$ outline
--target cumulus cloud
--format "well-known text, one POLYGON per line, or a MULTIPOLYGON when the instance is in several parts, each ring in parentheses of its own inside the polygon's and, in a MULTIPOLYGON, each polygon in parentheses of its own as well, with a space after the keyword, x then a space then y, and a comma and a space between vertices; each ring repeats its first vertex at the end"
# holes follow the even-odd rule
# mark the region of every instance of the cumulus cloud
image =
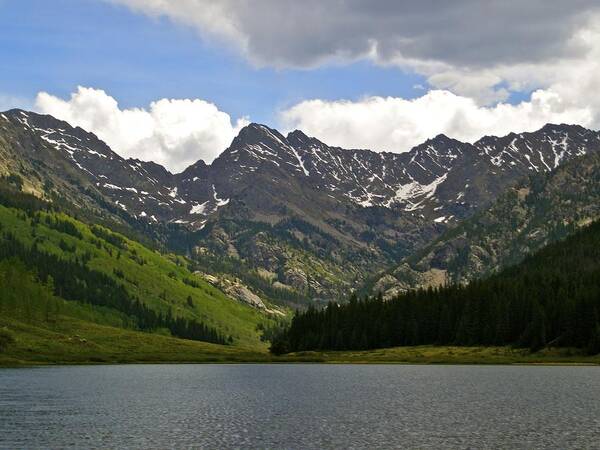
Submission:
POLYGON ((37 94, 35 109, 41 112, 52 115, 94 133, 106 142, 115 151, 123 156, 155 161, 176 172, 181 170, 200 159, 210 162, 229 145, 241 127, 247 124, 247 119, 240 119, 233 123, 231 117, 217 108, 214 104, 198 99, 162 99, 151 103, 148 109, 137 108, 121 109, 115 99, 102 90, 79 86, 67 101, 45 92, 37 94))
POLYGON ((504 135, 510 132, 532 131, 538 129, 548 122, 559 123, 567 122, 588 125, 593 122, 593 115, 589 108, 565 104, 557 93, 541 90, 532 93, 530 100, 516 105, 501 103, 493 107, 478 106, 472 99, 441 90, 432 90, 423 96, 412 100, 390 97, 370 97, 356 102, 312 100, 302 102, 281 113, 282 124, 288 129, 298 128, 330 144, 350 148, 366 148, 396 152, 403 152, 431 137, 441 133, 460 140, 472 142, 487 134, 504 135))
POLYGON ((451 1, 419 0, 411 1, 382 0, 375 2, 360 0, 326 1, 318 0, 260 0, 256 1, 218 0, 108 0, 152 16, 164 16, 196 28, 205 38, 228 42, 255 64, 262 66, 305 68, 332 62, 349 62, 367 58, 380 64, 392 64, 411 69, 426 76, 431 86, 475 98, 481 104, 506 100, 510 87, 544 88, 557 67, 576 64, 589 57, 590 50, 600 44, 585 38, 586 31, 594 29, 600 9, 600 3, 596 0, 549 1, 545 0, 465 0, 451 1))
POLYGON ((512 131, 531 131, 547 123, 574 123, 596 129, 600 128, 600 58, 600 18, 588 19, 588 27, 580 29, 573 34, 572 40, 579 42, 578 46, 588 48, 587 52, 573 61, 562 63, 552 60, 542 62, 500 66, 473 71, 462 68, 454 71, 441 70, 430 77, 430 81, 445 89, 435 89, 414 100, 374 97, 353 101, 331 101, 311 100, 302 102, 280 113, 282 122, 287 128, 300 128, 328 142, 346 146, 403 151, 441 132, 461 140, 472 141, 486 134, 502 135, 512 131), (527 100, 515 105, 502 102, 510 90, 521 91, 537 85, 545 86, 534 90, 527 100), (490 106, 479 101, 486 87, 501 84, 505 87, 487 92, 495 99, 490 106), (451 92, 461 82, 463 95, 451 92))

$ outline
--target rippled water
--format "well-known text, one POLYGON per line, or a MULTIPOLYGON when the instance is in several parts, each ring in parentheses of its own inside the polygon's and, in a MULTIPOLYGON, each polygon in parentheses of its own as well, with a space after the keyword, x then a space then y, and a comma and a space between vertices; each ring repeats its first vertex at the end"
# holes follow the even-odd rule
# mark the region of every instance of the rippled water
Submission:
POLYGON ((121 366, 67 367, 0 370, 0 448, 225 448, 381 448, 400 447, 423 448, 600 448, 600 368, 585 367, 316 365, 131 365, 121 366))

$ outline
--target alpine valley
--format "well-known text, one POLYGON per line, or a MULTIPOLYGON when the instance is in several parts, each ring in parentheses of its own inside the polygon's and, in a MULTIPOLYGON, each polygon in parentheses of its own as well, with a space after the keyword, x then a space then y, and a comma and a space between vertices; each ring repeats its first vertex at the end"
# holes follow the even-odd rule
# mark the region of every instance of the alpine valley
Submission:
POLYGON ((211 165, 201 160, 176 175, 154 162, 126 159, 92 133, 50 116, 12 109, 0 114, 0 230, 3 234, 0 275, 4 288, 0 324, 16 335, 20 343, 11 360, 57 361, 67 351, 70 360, 87 361, 101 349, 102 360, 130 360, 128 342, 138 339, 149 349, 134 358, 162 360, 177 349, 197 361, 197 353, 232 361, 239 354, 219 347, 243 348, 247 359, 263 358, 269 337, 290 320, 292 310, 319 307, 330 301, 344 302, 354 293, 381 295, 387 300, 417 288, 467 283, 519 263, 527 256, 574 233, 600 216, 600 133, 574 125, 547 125, 535 132, 483 137, 472 144, 439 135, 401 154, 332 147, 297 130, 285 135, 262 124, 248 124, 211 165), (86 347, 86 341, 95 339, 96 350, 86 347))

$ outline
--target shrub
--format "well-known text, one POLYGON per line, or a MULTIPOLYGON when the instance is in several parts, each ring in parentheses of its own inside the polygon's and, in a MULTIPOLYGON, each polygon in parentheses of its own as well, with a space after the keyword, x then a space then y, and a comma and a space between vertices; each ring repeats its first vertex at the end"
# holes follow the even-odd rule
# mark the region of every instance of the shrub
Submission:
POLYGON ((0 352, 2 352, 7 349, 10 345, 14 344, 15 340, 13 335, 8 329, 4 328, 3 328, 1 329, 0 330, 0 352))

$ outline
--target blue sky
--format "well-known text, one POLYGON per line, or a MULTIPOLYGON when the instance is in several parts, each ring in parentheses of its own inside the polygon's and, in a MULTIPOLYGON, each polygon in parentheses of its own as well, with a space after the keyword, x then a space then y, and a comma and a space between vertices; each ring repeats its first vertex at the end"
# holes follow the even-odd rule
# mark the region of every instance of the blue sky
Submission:
POLYGON ((134 13, 125 7, 93 0, 0 0, 0 50, 5 65, 0 72, 0 93, 23 99, 24 107, 31 106, 37 93, 43 91, 65 98, 79 85, 104 89, 117 99, 122 107, 142 107, 159 98, 201 98, 212 102, 235 118, 248 115, 253 121, 273 123, 275 112, 305 99, 316 98, 332 100, 340 98, 354 100, 366 95, 397 96, 411 98, 421 95, 423 91, 413 86, 427 84, 424 77, 395 67, 383 67, 363 61, 347 65, 331 64, 313 70, 258 68, 243 59, 233 49, 203 40, 193 28, 176 24, 165 18, 157 19, 134 13))

